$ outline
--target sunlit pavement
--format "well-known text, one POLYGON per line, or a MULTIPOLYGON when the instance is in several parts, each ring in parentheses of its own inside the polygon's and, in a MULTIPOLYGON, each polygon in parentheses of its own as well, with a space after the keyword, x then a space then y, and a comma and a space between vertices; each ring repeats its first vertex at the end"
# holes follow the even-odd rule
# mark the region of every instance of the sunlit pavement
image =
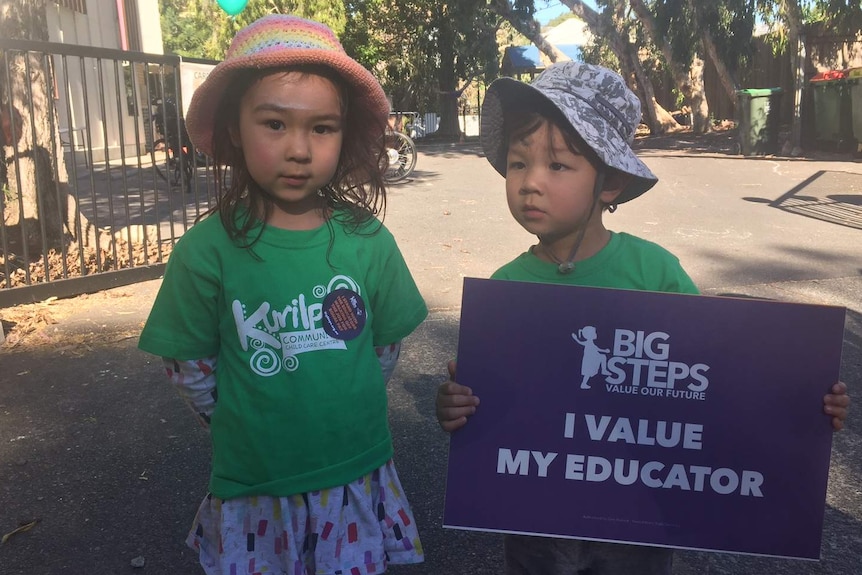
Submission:
MULTIPOLYGON (((205 491, 209 463, 207 439, 165 379, 157 361, 135 350, 136 337, 158 287, 156 280, 58 304, 71 308, 54 327, 48 347, 0 355, 0 531, 7 533, 21 520, 42 519, 31 531, 12 536, 0 550, 0 571, 3 575, 84 573, 102 575, 129 572, 132 559, 144 557, 143 573, 196 573, 194 556, 183 544, 184 534, 205 491)), ((609 228, 649 238, 674 252, 704 292, 846 306, 848 310, 841 375, 860 402, 862 367, 862 162, 789 160, 645 150, 641 155, 662 181, 656 188, 605 218, 609 228)), ((425 565, 391 568, 391 573, 492 575, 502 573, 500 535, 441 529, 448 439, 434 422, 434 389, 445 377, 445 362, 456 355, 461 284, 464 276, 486 277, 534 241, 508 215, 501 178, 480 155, 476 142, 457 145, 421 145, 416 171, 409 180, 391 187, 386 224, 395 235, 432 312, 426 322, 407 340, 390 391, 391 418, 398 469, 415 511, 427 557, 425 565)), ((673 570, 677 575, 714 574, 852 574, 862 565, 862 454, 859 421, 860 405, 856 405, 845 431, 835 436, 820 563, 680 551, 673 570)))

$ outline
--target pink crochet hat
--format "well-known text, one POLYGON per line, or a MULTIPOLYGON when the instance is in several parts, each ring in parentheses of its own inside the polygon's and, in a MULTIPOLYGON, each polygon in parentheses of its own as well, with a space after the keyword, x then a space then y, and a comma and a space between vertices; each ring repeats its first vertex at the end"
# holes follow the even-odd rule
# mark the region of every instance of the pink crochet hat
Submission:
POLYGON ((371 73, 347 55, 335 34, 326 25, 294 16, 276 14, 262 17, 239 31, 232 41, 224 60, 213 69, 206 79, 194 92, 186 118, 187 129, 194 146, 212 156, 212 140, 215 115, 222 95, 237 70, 253 68, 259 69, 310 64, 323 65, 334 69, 355 92, 350 104, 358 106, 359 113, 378 116, 382 125, 386 122, 389 111, 389 104, 380 85, 371 73))

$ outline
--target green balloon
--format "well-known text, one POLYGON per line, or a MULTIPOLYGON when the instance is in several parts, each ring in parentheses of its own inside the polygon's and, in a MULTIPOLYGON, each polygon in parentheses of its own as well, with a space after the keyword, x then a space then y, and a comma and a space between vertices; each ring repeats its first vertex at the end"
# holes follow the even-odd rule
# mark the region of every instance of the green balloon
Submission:
POLYGON ((218 0, 219 5, 229 16, 234 16, 242 11, 246 7, 248 0, 218 0))

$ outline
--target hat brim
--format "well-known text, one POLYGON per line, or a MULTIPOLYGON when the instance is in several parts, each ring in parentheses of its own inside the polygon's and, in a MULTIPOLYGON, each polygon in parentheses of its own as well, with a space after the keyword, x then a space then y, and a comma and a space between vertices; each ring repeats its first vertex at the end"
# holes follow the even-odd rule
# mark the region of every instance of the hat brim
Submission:
POLYGON ((353 90, 351 105, 358 107, 358 113, 376 117, 382 125, 386 124, 390 108, 387 98, 380 85, 371 73, 345 54, 328 50, 303 48, 267 54, 256 54, 231 59, 218 64, 193 94, 185 121, 190 138, 196 148, 211 156, 215 118, 222 96, 236 72, 243 69, 273 69, 301 65, 320 65, 328 67, 338 73, 353 90))
POLYGON ((617 131, 610 127, 602 132, 592 129, 598 122, 585 120, 597 114, 586 101, 575 98, 567 98, 564 110, 556 102, 529 84, 509 78, 499 78, 489 86, 483 102, 480 129, 480 139, 486 158, 499 174, 505 177, 508 146, 505 131, 505 118, 508 112, 515 109, 528 110, 537 102, 542 102, 558 108, 573 128, 606 165, 632 176, 627 186, 622 191, 614 203, 620 204, 631 200, 643 194, 657 183, 658 179, 646 165, 637 157, 629 144, 617 131))

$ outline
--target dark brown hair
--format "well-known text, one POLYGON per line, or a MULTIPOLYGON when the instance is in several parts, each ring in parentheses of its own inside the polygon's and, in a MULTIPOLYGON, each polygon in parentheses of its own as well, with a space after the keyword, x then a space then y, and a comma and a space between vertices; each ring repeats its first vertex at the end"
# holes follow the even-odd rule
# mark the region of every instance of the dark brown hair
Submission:
MULTIPOLYGON (((507 146, 514 140, 523 140, 535 132, 546 122, 558 128, 568 149, 574 154, 583 155, 595 169, 607 171, 609 168, 587 144, 556 107, 551 103, 542 99, 531 102, 529 106, 510 106, 505 114, 504 129, 504 136, 507 146)), ((552 134, 549 130, 548 135, 549 140, 548 145, 552 150, 552 134)))
MULTIPOLYGON (((503 137, 509 146, 513 141, 525 139, 538 130, 546 123, 550 126, 554 126, 558 128, 568 149, 573 153, 584 156, 597 172, 603 172, 606 184, 613 179, 620 173, 618 169, 608 166, 585 141, 558 109, 551 103, 544 100, 532 103, 533 109, 520 109, 511 106, 505 114, 503 137)), ((549 129, 548 134, 548 149, 553 150, 553 134, 549 129)), ((603 209, 608 209, 608 205, 603 204, 603 209)))
POLYGON ((380 166, 385 153, 384 144, 385 125, 375 115, 355 106, 351 86, 329 67, 318 65, 302 65, 280 68, 239 70, 232 78, 218 105, 213 132, 212 147, 216 188, 219 192, 216 206, 205 215, 218 211, 224 226, 232 240, 242 247, 252 247, 260 237, 274 206, 270 198, 250 176, 242 150, 233 145, 229 130, 239 128, 239 102, 250 86, 271 74, 281 72, 293 72, 324 77, 332 82, 339 92, 344 120, 343 141, 338 164, 331 182, 323 190, 327 208, 341 211, 339 218, 351 233, 377 216, 385 217, 386 191, 380 166), (248 234, 263 221, 254 238, 248 234))

